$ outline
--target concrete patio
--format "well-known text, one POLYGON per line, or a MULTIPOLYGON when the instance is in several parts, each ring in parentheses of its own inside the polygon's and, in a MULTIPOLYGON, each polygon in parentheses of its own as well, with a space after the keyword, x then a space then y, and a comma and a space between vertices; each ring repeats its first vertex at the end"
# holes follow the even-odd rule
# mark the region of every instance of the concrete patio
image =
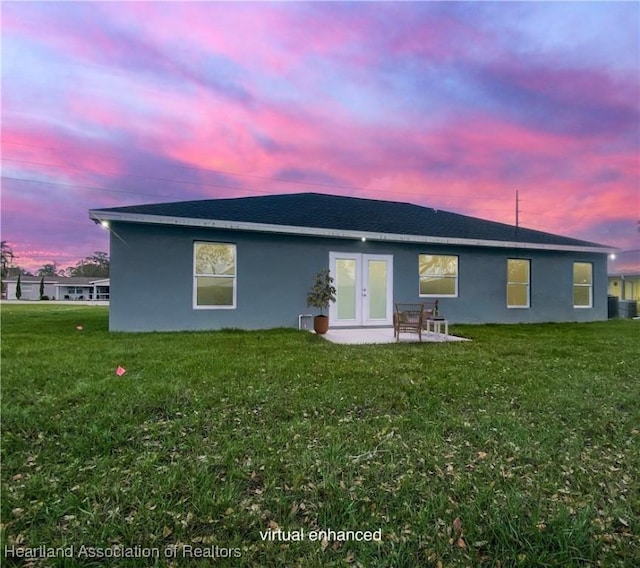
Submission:
MULTIPOLYGON (((393 327, 387 328, 365 328, 343 329, 330 329, 323 337, 330 342, 340 344, 381 344, 394 343, 398 342, 394 337, 393 327)), ((422 333, 422 343, 436 342, 438 343, 447 342, 471 341, 468 339, 442 333, 425 332, 422 333)), ((399 342, 404 343, 418 343, 419 339, 417 334, 401 332, 399 342)))

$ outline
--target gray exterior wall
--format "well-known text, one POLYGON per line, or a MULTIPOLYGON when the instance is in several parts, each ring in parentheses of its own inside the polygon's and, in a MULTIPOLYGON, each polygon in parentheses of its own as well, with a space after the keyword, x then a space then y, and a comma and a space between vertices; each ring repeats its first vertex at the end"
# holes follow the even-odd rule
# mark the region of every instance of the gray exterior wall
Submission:
POLYGON ((607 320, 607 277, 606 254, 396 243, 323 238, 185 227, 113 222, 111 240, 111 284, 110 329, 114 331, 156 331, 234 328, 253 329, 280 327, 298 327, 298 314, 313 313, 306 305, 306 295, 318 271, 329 266, 329 251, 391 254, 394 258, 394 302, 415 302, 432 300, 418 297, 418 253, 459 255, 459 292, 457 298, 441 298, 440 310, 451 323, 503 323, 607 320), (234 243, 237 247, 237 309, 193 310, 193 245, 195 241, 234 243), (506 308, 506 258, 531 259, 531 307, 527 309, 506 308), (573 265, 575 261, 593 263, 593 308, 573 308, 573 265))
MULTIPOLYGON (((27 279, 21 278, 21 300, 40 300, 40 279, 27 279)), ((10 281, 5 281, 6 287, 6 296, 8 300, 16 300, 17 280, 12 280, 10 281)), ((54 298, 56 290, 54 283, 45 281, 44 294, 50 298, 54 298)))

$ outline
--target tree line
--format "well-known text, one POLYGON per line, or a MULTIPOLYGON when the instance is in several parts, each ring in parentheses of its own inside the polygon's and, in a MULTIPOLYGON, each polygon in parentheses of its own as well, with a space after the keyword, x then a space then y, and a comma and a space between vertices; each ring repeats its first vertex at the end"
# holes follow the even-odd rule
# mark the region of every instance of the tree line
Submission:
POLYGON ((63 269, 59 267, 57 263, 49 263, 44 265, 33 273, 22 268, 14 262, 17 258, 12 249, 6 241, 2 241, 0 246, 1 258, 1 273, 3 282, 6 278, 17 278, 18 275, 27 276, 49 277, 54 276, 79 277, 108 278, 109 274, 110 261, 107 252, 96 251, 92 254, 78 261, 75 266, 68 267, 63 269))

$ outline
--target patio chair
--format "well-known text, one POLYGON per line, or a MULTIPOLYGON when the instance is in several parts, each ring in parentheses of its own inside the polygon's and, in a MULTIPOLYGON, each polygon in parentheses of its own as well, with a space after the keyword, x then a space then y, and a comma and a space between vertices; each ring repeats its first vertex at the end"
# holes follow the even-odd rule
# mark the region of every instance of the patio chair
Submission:
POLYGON ((423 310, 423 322, 426 327, 426 320, 434 317, 439 314, 438 304, 439 306, 439 301, 437 298, 435 301, 429 302, 423 302, 424 309, 423 310))
POLYGON ((424 310, 424 304, 414 304, 396 303, 394 315, 394 337, 399 341, 400 332, 418 333, 419 341, 422 341, 422 337, 424 310))

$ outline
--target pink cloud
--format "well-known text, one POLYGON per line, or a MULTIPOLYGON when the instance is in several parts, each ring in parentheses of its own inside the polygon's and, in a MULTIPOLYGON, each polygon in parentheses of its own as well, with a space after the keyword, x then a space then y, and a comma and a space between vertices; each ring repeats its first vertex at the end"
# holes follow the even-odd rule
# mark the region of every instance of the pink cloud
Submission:
MULTIPOLYGON (((7 185, 3 188, 3 209, 17 215, 38 205, 59 216, 61 238, 73 240, 65 228, 70 225, 80 234, 87 208, 153 200, 154 192, 191 198, 293 191, 333 190, 312 182, 334 184, 335 193, 403 200, 513 223, 515 189, 521 190, 523 225, 566 234, 586 234, 594 224, 638 215, 628 204, 637 202, 639 172, 637 154, 637 77, 619 77, 603 67, 559 65, 556 60, 522 59, 520 46, 511 54, 491 23, 474 21, 475 7, 466 14, 445 5, 355 4, 128 3, 125 7, 106 4, 9 7, 3 23, 3 34, 21 45, 35 44, 39 55, 48 50, 70 81, 52 84, 52 104, 32 113, 14 93, 15 114, 3 112, 3 156, 32 164, 4 161, 4 172, 78 186, 98 186, 132 192, 120 194, 93 192, 82 187, 7 185), (306 183, 292 184, 273 179, 287 177, 306 183), (206 170, 236 173, 227 176, 206 170)), ((52 220, 35 214, 28 231, 55 231, 52 220)), ((20 82, 29 74, 21 69, 20 82)))
POLYGON ((3 127, 3 160, 15 170, 24 170, 32 180, 34 173, 49 179, 55 179, 69 183, 88 183, 94 180, 96 175, 102 175, 105 171, 116 176, 120 171, 120 161, 115 155, 108 153, 109 147, 95 139, 88 145, 86 137, 75 138, 40 125, 37 130, 31 130, 28 125, 17 127, 12 125, 3 127))

